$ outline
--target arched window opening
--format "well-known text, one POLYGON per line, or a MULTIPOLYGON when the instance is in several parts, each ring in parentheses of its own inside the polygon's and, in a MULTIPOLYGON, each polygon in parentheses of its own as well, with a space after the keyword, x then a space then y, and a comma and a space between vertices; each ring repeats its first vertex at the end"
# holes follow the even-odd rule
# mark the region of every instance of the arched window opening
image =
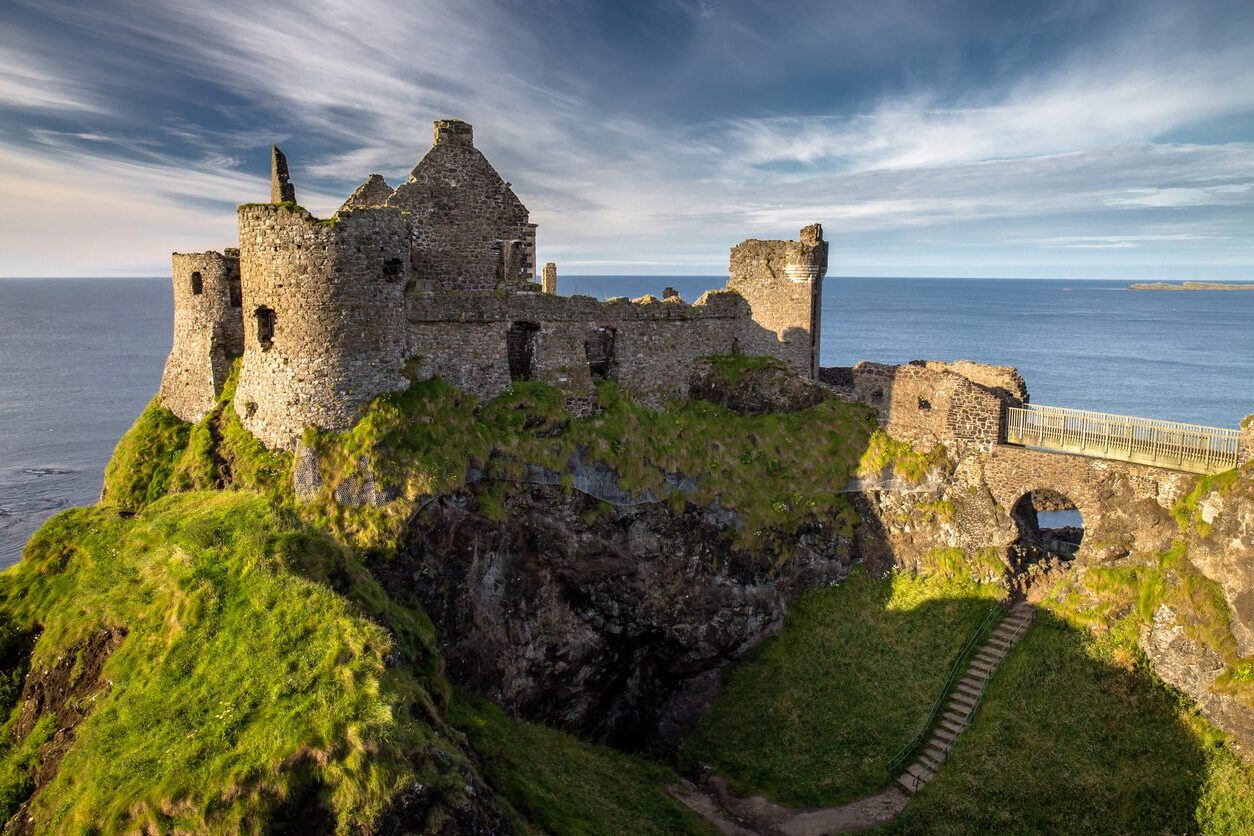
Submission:
POLYGON ((615 349, 616 331, 611 327, 599 327, 585 344, 585 354, 591 376, 595 380, 611 380, 615 379, 616 365, 615 349))
POLYGON ((191 290, 193 295, 201 295, 203 292, 203 280, 201 272, 195 270, 191 275, 191 290))
POLYGON ((1076 556, 1084 537, 1084 521, 1074 502, 1059 492, 1047 489, 1038 489, 1024 494, 1015 504, 1011 515, 1019 531, 1019 536, 1012 549, 1017 569, 1022 569, 1041 562, 1068 562, 1076 556))
POLYGON ((275 331, 276 316, 273 310, 262 305, 255 310, 258 342, 263 349, 268 349, 272 344, 275 331))
POLYGON ((531 381, 534 370, 535 337, 539 329, 539 324, 532 322, 513 322, 507 334, 507 355, 511 381, 531 381))

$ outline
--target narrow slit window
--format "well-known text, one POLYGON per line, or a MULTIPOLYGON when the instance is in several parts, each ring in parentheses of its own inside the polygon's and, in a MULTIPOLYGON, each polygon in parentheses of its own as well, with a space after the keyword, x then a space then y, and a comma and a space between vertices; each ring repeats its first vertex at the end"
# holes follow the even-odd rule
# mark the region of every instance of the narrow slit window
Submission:
POLYGON ((616 366, 615 349, 616 332, 614 328, 608 327, 599 327, 585 344, 585 352, 590 374, 594 380, 614 380, 616 366))
POLYGON ((201 295, 203 292, 203 280, 201 272, 195 270, 191 275, 191 290, 194 295, 201 295))

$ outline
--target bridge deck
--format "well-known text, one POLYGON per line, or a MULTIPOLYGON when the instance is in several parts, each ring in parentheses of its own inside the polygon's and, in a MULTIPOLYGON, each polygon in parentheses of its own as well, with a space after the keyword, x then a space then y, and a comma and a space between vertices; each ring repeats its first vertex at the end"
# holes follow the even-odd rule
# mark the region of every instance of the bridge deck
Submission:
POLYGON ((1008 407, 1005 424, 1005 442, 1009 444, 1135 463, 1202 474, 1217 473, 1237 467, 1241 433, 1236 430, 1045 406, 1030 405, 1025 407, 1008 407))

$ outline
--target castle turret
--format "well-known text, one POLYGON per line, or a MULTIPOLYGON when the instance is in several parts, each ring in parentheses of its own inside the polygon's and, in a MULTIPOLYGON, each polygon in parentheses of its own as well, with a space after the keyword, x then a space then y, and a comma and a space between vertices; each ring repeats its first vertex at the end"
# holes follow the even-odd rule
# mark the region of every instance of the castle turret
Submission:
POLYGON ((240 206, 240 270, 244 300, 244 355, 235 405, 244 426, 270 447, 292 448, 307 425, 339 431, 352 427, 364 405, 380 394, 403 389, 408 382, 403 373, 406 344, 404 292, 411 275, 407 224, 399 209, 380 207, 344 209, 328 220, 318 220, 301 207, 285 203, 240 206))
POLYGON ((410 178, 387 199, 387 205, 411 212, 412 261, 419 288, 436 290, 535 290, 535 224, 530 223, 528 210, 474 144, 472 126, 457 120, 439 120, 434 123, 434 145, 413 170, 410 178))
POLYGON ((746 323, 739 340, 740 348, 744 353, 776 356, 799 374, 813 378, 818 367, 822 283, 827 267, 827 242, 823 241, 821 224, 814 224, 801 229, 799 241, 777 241, 747 240, 733 248, 730 255, 728 289, 737 291, 748 301, 752 311, 752 320, 746 323))
POLYGON ((197 422, 213 407, 229 373, 233 360, 243 353, 243 329, 241 309, 240 264, 238 251, 228 249, 225 253, 211 252, 190 254, 174 253, 172 259, 174 314, 173 345, 165 366, 159 392, 160 402, 182 420, 197 422))

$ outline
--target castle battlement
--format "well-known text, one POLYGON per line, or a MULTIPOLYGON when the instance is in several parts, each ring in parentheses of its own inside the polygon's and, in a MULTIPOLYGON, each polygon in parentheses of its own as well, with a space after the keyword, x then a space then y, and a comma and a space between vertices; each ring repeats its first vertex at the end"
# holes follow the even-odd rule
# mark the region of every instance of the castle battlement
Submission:
POLYGON ((462 121, 436 121, 433 145, 405 182, 393 190, 379 174, 370 175, 329 219, 319 219, 297 204, 285 156, 273 147, 271 202, 239 206, 239 251, 174 256, 175 339, 161 387, 161 402, 185 420, 196 421, 212 408, 235 358, 242 357, 235 407, 244 425, 271 448, 292 448, 307 425, 340 431, 351 427, 370 399, 408 386, 409 374, 440 377, 482 398, 495 396, 521 380, 539 380, 561 387, 576 410, 595 404, 594 382, 608 378, 643 396, 683 396, 698 357, 735 352, 776 356, 807 378, 816 372, 820 293, 828 251, 818 224, 802 229, 799 241, 746 241, 732 250, 727 288, 690 303, 677 297, 607 300, 557 294, 556 265, 546 265, 543 286, 535 281, 536 228, 522 202, 474 145, 473 128, 462 121))

